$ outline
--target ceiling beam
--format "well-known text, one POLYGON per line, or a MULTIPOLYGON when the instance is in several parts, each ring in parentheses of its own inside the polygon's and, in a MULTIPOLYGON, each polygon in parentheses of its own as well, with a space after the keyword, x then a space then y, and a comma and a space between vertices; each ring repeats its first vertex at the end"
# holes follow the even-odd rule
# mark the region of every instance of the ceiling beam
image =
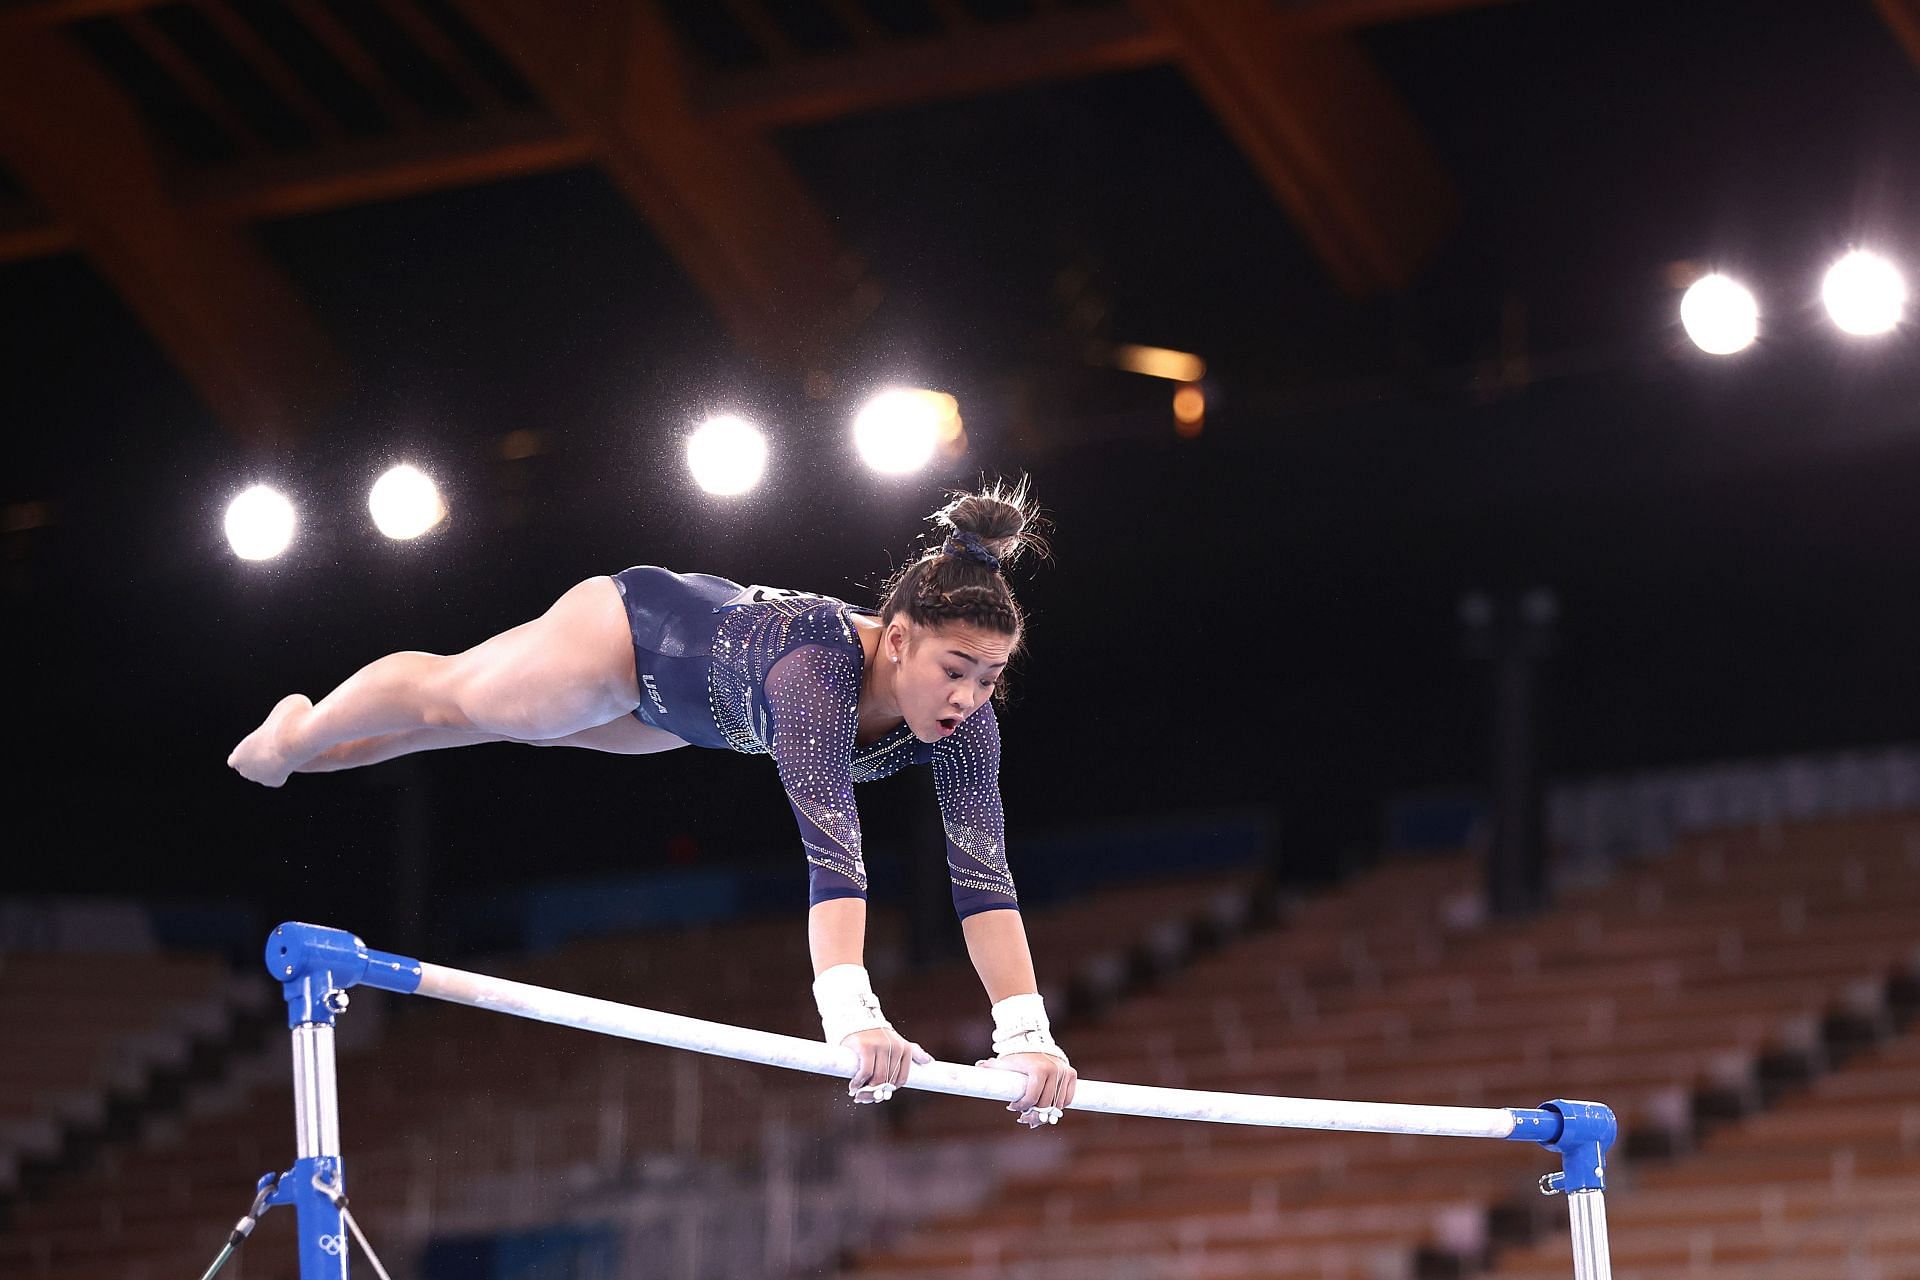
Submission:
POLYGON ((71 251, 78 246, 72 228, 52 218, 36 202, 17 198, 0 199, 0 264, 56 255, 71 251))
POLYGON ((1445 15, 1461 11, 1510 3, 1514 0, 1270 0, 1277 20, 1291 30, 1324 32, 1352 30, 1445 15))
POLYGON ((701 112, 737 130, 766 130, 825 121, 860 113, 1002 90, 1036 82, 1134 69, 1169 62, 1175 53, 1174 41, 1162 30, 1126 9, 1050 11, 1026 20, 956 29, 937 37, 895 39, 851 53, 813 56, 767 70, 730 73, 709 78, 698 95, 701 112))
MULTIPOLYGON (((1270 0, 1279 19, 1291 25, 1318 30, 1341 30, 1404 21, 1514 1, 1510 0, 1270 0)), ((157 7, 170 0, 0 0, 0 24, 10 20, 39 24, 59 24, 89 18, 117 15, 157 7)), ((1043 5, 1039 21, 1056 17, 1072 19, 1072 13, 1043 5)), ((826 0, 827 4, 846 21, 845 11, 852 7, 844 0, 826 0)), ((955 22, 950 25, 1022 27, 1027 23, 965 24, 955 22)), ((1092 17, 1103 11, 1087 10, 1085 16, 1092 17)), ((966 11, 955 8, 949 11, 962 16, 966 11)))
POLYGON ((62 25, 91 18, 119 15, 155 7, 166 0, 0 0, 0 25, 43 26, 62 25))
POLYGON ((856 267, 784 158, 758 133, 704 117, 695 110, 680 46, 656 2, 603 5, 593 0, 559 0, 536 8, 509 0, 459 0, 460 8, 567 126, 593 141, 601 163, 746 348, 777 363, 798 367, 820 359, 854 320, 863 302, 856 267))
POLYGON ((173 200, 136 109, 83 51, 57 29, 10 26, 0 29, 0 154, 13 176, 64 226, 224 424, 244 439, 264 443, 290 439, 325 405, 343 380, 342 365, 314 322, 265 255, 240 232, 180 208, 173 200))
POLYGON ((179 177, 175 187, 181 202, 197 212, 232 222, 291 216, 591 164, 596 154, 592 140, 559 124, 546 114, 514 112, 473 121, 447 123, 402 134, 336 144, 308 154, 228 164, 179 177))
MULTIPOLYGON (((174 202, 193 215, 229 223, 286 217, 592 164, 596 156, 592 140, 568 130, 542 113, 506 113, 489 119, 445 124, 403 135, 337 143, 308 154, 260 159, 171 174, 169 188, 174 202)), ((75 231, 29 201, 0 202, 0 263, 56 254, 76 248, 75 231)))
POLYGON ((1920 0, 1874 0, 1875 7, 1884 22, 1892 32, 1911 61, 1920 68, 1920 0))
POLYGON ((1406 287, 1457 217, 1457 196, 1444 169, 1390 86, 1349 36, 1291 31, 1269 0, 1133 0, 1136 8, 1175 40, 1177 62, 1345 291, 1363 297, 1406 287))

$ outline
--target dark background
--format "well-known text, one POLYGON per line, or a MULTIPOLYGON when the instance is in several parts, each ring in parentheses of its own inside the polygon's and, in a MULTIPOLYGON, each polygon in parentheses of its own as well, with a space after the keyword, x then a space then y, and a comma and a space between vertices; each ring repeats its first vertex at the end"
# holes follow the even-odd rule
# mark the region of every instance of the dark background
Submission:
MULTIPOLYGON (((1820 272, 1854 242, 1919 265, 1920 77, 1866 0, 1556 3, 1538 0, 1378 28, 1362 37, 1463 191, 1464 218, 1412 290, 1361 304, 1342 297, 1185 81, 1171 68, 1105 76, 790 130, 780 147, 888 291, 836 386, 823 397, 749 361, 605 178, 585 169, 267 224, 257 234, 359 375, 359 389, 285 453, 256 453, 219 427, 104 283, 76 255, 0 268, 0 417, 12 446, 0 497, 49 511, 49 523, 5 533, 8 890, 228 900, 370 928, 392 893, 401 796, 425 797, 436 905, 473 890, 694 860, 791 859, 798 903, 805 879, 785 802, 767 762, 694 749, 643 759, 491 746, 260 790, 228 772, 224 755, 284 692, 320 695, 362 663, 397 647, 451 652, 538 612, 575 580, 644 562, 869 600, 949 484, 1026 471, 1056 523, 1056 563, 1015 573, 1032 631, 1003 721, 1014 866, 1023 832, 1238 803, 1275 811, 1288 866, 1310 871, 1377 837, 1379 799, 1402 787, 1478 783, 1486 773, 1485 671, 1460 656, 1461 592, 1551 587, 1563 610, 1543 700, 1546 769, 1560 775, 1913 738, 1920 573, 1920 337, 1846 340, 1818 312, 1820 272), (954 392, 973 448, 949 474, 884 481, 852 459, 846 424, 866 392, 896 380, 954 392), (1738 271, 1762 300, 1762 343, 1732 360, 1702 357, 1678 329, 1674 263, 1738 271), (750 414, 776 441, 769 484, 740 500, 706 499, 684 473, 678 441, 709 410, 750 414), (1198 351, 1210 362, 1205 432, 1176 438, 1165 384, 1085 364, 1087 334, 1198 351), (397 459, 426 467, 449 493, 450 523, 416 545, 387 544, 365 520, 365 485, 397 459), (257 478, 277 482, 302 505, 299 541, 267 566, 234 560, 219 529, 228 497, 257 478), (540 432, 540 455, 503 459, 504 432, 540 432)), ((881 874, 911 832, 924 780, 861 788, 881 874)))

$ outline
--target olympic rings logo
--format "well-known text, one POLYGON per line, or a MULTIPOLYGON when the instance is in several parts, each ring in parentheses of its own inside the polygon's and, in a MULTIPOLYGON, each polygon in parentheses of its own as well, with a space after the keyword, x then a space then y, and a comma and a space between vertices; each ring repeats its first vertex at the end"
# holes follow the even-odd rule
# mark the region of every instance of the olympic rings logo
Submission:
POLYGON ((318 1239, 319 1246, 323 1252, 331 1256, 338 1256, 344 1253, 346 1248, 346 1242, 344 1234, 322 1234, 318 1239))

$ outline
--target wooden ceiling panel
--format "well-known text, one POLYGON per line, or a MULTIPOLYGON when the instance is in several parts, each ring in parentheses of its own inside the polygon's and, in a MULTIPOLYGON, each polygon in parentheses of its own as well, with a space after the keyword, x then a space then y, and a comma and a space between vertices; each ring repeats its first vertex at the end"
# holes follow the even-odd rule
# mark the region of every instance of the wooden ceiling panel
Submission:
POLYGON ((593 141, 602 164, 747 348, 784 365, 804 365, 822 358, 851 319, 858 297, 847 257, 827 221, 785 162, 762 136, 701 115, 694 107, 682 48, 658 6, 649 2, 607 7, 584 0, 568 0, 535 10, 509 0, 461 0, 463 12, 504 53, 564 123, 593 141))
POLYGON ((1174 56, 1175 42, 1165 31, 1124 8, 1052 11, 1020 22, 974 26, 937 36, 892 41, 850 53, 819 56, 764 70, 735 72, 710 78, 699 92, 702 112, 736 129, 767 130, 826 121, 854 114, 996 91, 1036 82, 1080 77, 1162 64, 1174 56))
POLYGON ((1458 199, 1449 179, 1413 119, 1358 45, 1348 35, 1301 32, 1287 23, 1268 0, 1136 0, 1136 8, 1176 42, 1175 58, 1345 291, 1360 297, 1405 288, 1457 218, 1458 199))
POLYGON ((0 196, 0 263, 52 256, 72 251, 77 247, 77 237, 71 226, 51 217, 39 203, 23 196, 0 196))
MULTIPOLYGON (((194 215, 230 224, 297 215, 590 164, 597 158, 592 140, 562 126, 543 113, 512 111, 469 122, 451 122, 401 135, 338 142, 310 153, 262 157, 252 161, 168 174, 168 186, 173 202, 194 215)), ((0 197, 0 263, 67 251, 76 246, 75 233, 29 199, 0 197)))
POLYGON ((52 28, 0 29, 0 155, 24 186, 66 227, 224 423, 247 438, 263 442, 290 439, 329 401, 343 378, 340 363, 315 323, 265 256, 242 234, 223 224, 197 217, 175 205, 140 116, 118 87, 63 33, 52 28))
POLYGON ((1465 10, 1513 2, 1509 0, 1269 0, 1277 20, 1291 30, 1327 32, 1351 30, 1444 15, 1465 10))
POLYGON ((1881 17, 1914 64, 1920 67, 1920 0, 1874 0, 1875 7, 1881 17))
POLYGON ((544 113, 516 111, 424 128, 399 135, 340 143, 312 154, 266 158, 246 164, 228 165, 179 178, 174 184, 179 202, 196 212, 234 223, 298 215, 590 164, 597 158, 592 140, 555 122, 544 113))

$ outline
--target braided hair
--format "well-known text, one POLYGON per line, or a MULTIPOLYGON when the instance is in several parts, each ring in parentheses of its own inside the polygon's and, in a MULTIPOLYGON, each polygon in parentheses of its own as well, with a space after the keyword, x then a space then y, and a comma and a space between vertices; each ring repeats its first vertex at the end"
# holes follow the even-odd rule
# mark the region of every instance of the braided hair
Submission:
POLYGON ((958 622, 1014 638, 1017 653, 1025 619, 1003 571, 1029 548, 1044 559, 1050 555, 1047 541, 1038 530, 1046 524, 1029 495, 1028 481, 1024 477, 1015 483, 997 482, 979 492, 950 494, 951 500, 928 518, 940 540, 931 542, 920 555, 900 568, 881 590, 883 623, 902 615, 922 626, 934 627, 958 622))

